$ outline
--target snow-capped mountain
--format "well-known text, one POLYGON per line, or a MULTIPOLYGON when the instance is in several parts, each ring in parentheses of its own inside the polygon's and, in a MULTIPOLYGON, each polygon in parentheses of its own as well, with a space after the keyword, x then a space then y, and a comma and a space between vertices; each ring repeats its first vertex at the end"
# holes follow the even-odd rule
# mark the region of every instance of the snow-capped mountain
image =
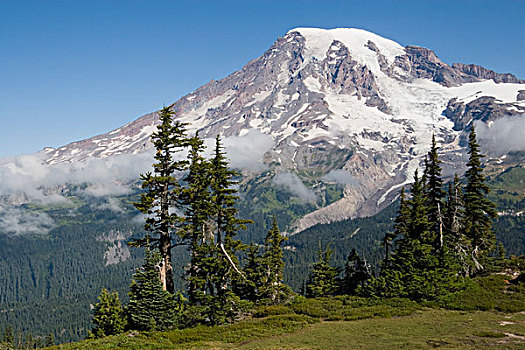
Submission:
MULTIPOLYGON (((264 154, 263 161, 275 173, 295 173, 303 181, 313 183, 334 181, 345 185, 344 198, 305 216, 296 223, 297 232, 314 224, 373 214, 391 202, 400 187, 409 181, 428 150, 433 132, 442 148, 446 168, 457 168, 462 155, 459 151, 464 132, 475 119, 489 124, 525 113, 525 81, 510 74, 500 74, 476 65, 455 64, 451 66, 441 61, 434 52, 425 48, 410 46, 403 47, 395 42, 363 30, 342 28, 329 30, 310 28, 296 28, 280 38, 260 57, 249 62, 241 69, 218 81, 213 80, 177 101, 171 107, 179 119, 187 123, 192 133, 198 130, 201 137, 212 137, 219 133, 226 138, 246 135, 253 129, 272 138, 273 146, 264 154)), ((138 154, 151 147, 149 138, 157 122, 157 113, 151 113, 111 132, 55 149, 45 148, 45 164, 74 163, 95 157, 101 158, 124 154, 138 154)))

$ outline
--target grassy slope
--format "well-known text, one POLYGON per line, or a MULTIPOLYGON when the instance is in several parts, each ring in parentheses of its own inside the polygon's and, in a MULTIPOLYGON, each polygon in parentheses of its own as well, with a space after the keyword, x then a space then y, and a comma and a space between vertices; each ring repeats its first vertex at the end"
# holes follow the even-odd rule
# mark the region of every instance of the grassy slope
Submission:
POLYGON ((517 337, 525 335, 525 314, 514 314, 508 315, 489 312, 463 312, 431 309, 419 311, 409 316, 378 319, 368 319, 349 322, 323 322, 285 336, 255 341, 240 347, 247 349, 404 349, 430 349, 438 347, 445 348, 477 349, 512 348, 525 347, 525 340, 517 337), (515 324, 500 325, 500 322, 511 322, 515 324))
POLYGON ((213 328, 199 327, 189 330, 149 334, 132 334, 79 343, 67 344, 55 348, 64 349, 229 349, 233 348, 250 349, 427 349, 439 347, 446 349, 516 349, 525 348, 525 313, 503 313, 484 311, 467 312, 436 309, 421 309, 409 315, 384 318, 372 318, 350 321, 319 321, 303 315, 280 315, 244 321, 239 324, 213 328))
POLYGON ((212 327, 201 327, 165 332, 141 333, 133 332, 122 335, 57 346, 55 349, 228 349, 234 348, 251 349, 426 349, 438 347, 446 349, 525 349, 525 284, 522 276, 514 280, 504 275, 494 275, 476 279, 466 289, 432 304, 435 308, 428 308, 406 299, 372 299, 348 296, 329 298, 307 299, 299 296, 292 304, 258 308, 252 316, 236 324, 212 327))

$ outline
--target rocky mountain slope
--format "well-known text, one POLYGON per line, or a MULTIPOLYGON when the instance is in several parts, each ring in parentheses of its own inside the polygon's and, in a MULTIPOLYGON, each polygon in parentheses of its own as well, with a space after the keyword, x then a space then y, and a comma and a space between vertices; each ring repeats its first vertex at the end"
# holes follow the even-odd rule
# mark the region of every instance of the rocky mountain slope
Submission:
MULTIPOLYGON (((241 69, 218 81, 213 80, 177 101, 171 107, 179 119, 187 123, 191 133, 198 131, 200 136, 210 138, 221 133, 226 139, 247 136, 245 142, 264 138, 261 170, 270 171, 274 178, 288 181, 274 181, 275 186, 286 186, 297 195, 309 194, 302 199, 316 202, 316 189, 322 183, 337 183, 344 188, 342 198, 324 207, 317 202, 317 209, 295 222, 294 231, 298 232, 315 224, 374 214, 392 201, 402 185, 407 183, 427 152, 433 132, 442 148, 445 172, 448 176, 461 169, 460 162, 462 155, 460 145, 473 120, 480 120, 487 127, 501 119, 520 118, 525 111, 525 81, 510 74, 500 74, 473 64, 445 64, 430 49, 412 46, 404 46, 364 30, 342 28, 329 30, 310 28, 296 28, 280 38, 260 57, 249 62, 241 69)), ((45 148, 43 159, 46 165, 73 164, 95 158, 108 158, 123 154, 139 154, 150 148, 149 137, 157 122, 157 113, 151 113, 111 132, 55 149, 45 148)), ((252 170, 250 176, 258 176, 252 170)))

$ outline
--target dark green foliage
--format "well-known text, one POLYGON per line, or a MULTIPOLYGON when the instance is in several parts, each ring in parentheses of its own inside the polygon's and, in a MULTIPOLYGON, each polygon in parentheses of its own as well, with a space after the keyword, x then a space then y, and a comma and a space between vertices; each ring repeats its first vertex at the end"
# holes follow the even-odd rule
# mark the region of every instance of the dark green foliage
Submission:
POLYGON ((98 338, 106 336, 119 334, 124 331, 127 321, 117 292, 109 293, 109 291, 104 288, 99 297, 99 302, 95 304, 94 308, 93 321, 94 327, 92 331, 93 337, 98 338))
POLYGON ((260 290, 263 278, 263 274, 262 259, 259 246, 252 243, 246 250, 246 254, 245 263, 242 271, 245 277, 245 279, 237 280, 233 287, 235 294, 248 301, 255 303, 260 299, 260 290))
POLYGON ((284 267, 282 243, 288 239, 281 235, 280 231, 277 225, 276 218, 273 217, 272 227, 269 231, 265 239, 264 253, 260 261, 261 274, 260 275, 260 285, 258 289, 258 298, 260 303, 267 304, 277 304, 286 300, 291 293, 290 288, 283 283, 284 277, 284 267))
POLYGON ((350 295, 355 294, 358 287, 364 286, 367 282, 372 276, 371 269, 370 265, 366 261, 366 259, 362 259, 354 248, 352 250, 348 257, 345 267, 345 271, 344 278, 342 282, 342 293, 350 295))
POLYGON ((9 344, 13 344, 14 338, 14 331, 12 325, 7 325, 3 333, 3 336, 2 341, 5 343, 9 344))
POLYGON ((189 163, 185 160, 175 160, 173 155, 188 145, 185 133, 185 125, 178 121, 173 121, 172 113, 168 106, 159 111, 160 124, 152 135, 151 140, 155 147, 156 153, 154 157, 157 162, 153 164, 154 172, 150 172, 141 175, 142 187, 147 191, 141 194, 140 202, 134 203, 137 209, 147 216, 145 226, 145 230, 152 233, 152 238, 148 235, 147 239, 136 240, 134 245, 143 246, 149 244, 154 249, 158 249, 161 255, 162 261, 161 266, 163 287, 171 293, 175 291, 171 253, 173 242, 176 236, 176 231, 182 220, 173 208, 181 207, 181 187, 175 176, 177 172, 184 171, 189 163))
POLYGON ((48 347, 55 345, 55 339, 54 334, 50 333, 46 335, 44 344, 47 348, 48 347))
POLYGON ((441 169, 440 164, 441 162, 438 157, 438 148, 435 140, 435 136, 433 134, 431 148, 428 154, 428 160, 426 170, 425 198, 427 207, 428 220, 431 226, 430 229, 435 236, 435 240, 434 244, 437 251, 443 249, 444 214, 444 202, 443 200, 445 193, 443 189, 443 182, 441 178, 441 169))
MULTIPOLYGON (((384 262, 380 277, 371 279, 369 284, 360 289, 363 294, 387 297, 406 297, 416 300, 431 300, 455 290, 461 286, 461 280, 457 277, 447 249, 447 244, 443 244, 440 235, 442 227, 437 232, 433 230, 434 226, 429 221, 425 182, 419 179, 417 169, 411 191, 412 196, 411 200, 406 200, 403 195, 395 226, 396 246, 395 252, 384 262)), ((431 174, 440 172, 440 170, 426 170, 426 179, 431 178, 431 174)), ((429 167, 433 162, 426 162, 429 167)))
POLYGON ((338 293, 340 283, 337 276, 339 275, 339 269, 330 265, 330 259, 334 251, 328 248, 324 251, 319 248, 318 255, 318 261, 315 262, 306 283, 305 293, 307 297, 321 297, 332 296, 338 293))
POLYGON ((240 298, 232 292, 232 287, 236 280, 247 278, 241 273, 237 253, 244 249, 242 242, 235 238, 239 230, 246 228, 245 224, 251 221, 237 218, 238 210, 235 205, 239 198, 235 187, 238 183, 235 179, 238 173, 230 169, 223 148, 220 137, 217 135, 214 154, 210 162, 209 174, 211 181, 210 185, 211 199, 211 219, 213 223, 213 236, 208 244, 213 248, 210 252, 208 267, 209 271, 207 284, 209 296, 214 297, 213 301, 208 300, 208 304, 212 305, 209 316, 211 325, 233 320, 240 304, 240 298))
POLYGON ((190 263, 185 275, 188 286, 188 298, 191 303, 200 303, 208 286, 207 281, 208 276, 212 270, 212 257, 216 249, 214 245, 213 234, 213 228, 211 218, 212 213, 210 183, 211 185, 210 168, 211 164, 202 155, 204 148, 203 141, 197 136, 190 139, 190 149, 188 157, 190 163, 187 176, 184 178, 187 184, 182 193, 184 203, 186 207, 185 215, 186 219, 183 228, 180 232, 180 237, 189 242, 188 248, 190 252, 190 263))
POLYGON ((471 256, 475 264, 475 269, 473 273, 479 272, 484 269, 483 265, 488 257, 495 247, 495 236, 492 227, 492 220, 497 217, 495 206, 487 197, 489 192, 489 188, 485 181, 481 160, 484 156, 480 152, 480 147, 477 143, 474 126, 472 126, 469 138, 468 150, 469 158, 467 165, 468 169, 465 173, 465 177, 466 183, 464 191, 464 200, 465 212, 463 228, 465 236, 470 240, 471 248, 471 256))
POLYGON ((228 168, 228 162, 224 153, 220 138, 217 136, 213 158, 208 161, 201 158, 202 144, 198 139, 192 140, 192 148, 190 152, 190 172, 187 178, 188 188, 184 197, 188 206, 188 218, 184 233, 191 241, 190 252, 191 260, 188 272, 189 290, 189 296, 192 303, 188 311, 188 323, 193 324, 197 323, 218 324, 234 321, 244 310, 247 304, 234 292, 235 286, 246 280, 239 263, 239 254, 246 246, 236 238, 238 231, 246 228, 245 224, 251 221, 237 218, 238 211, 236 204, 238 199, 236 187, 238 173, 228 168))
POLYGON ((137 269, 133 276, 133 280, 130 287, 129 298, 129 303, 127 304, 126 311, 128 318, 128 329, 145 331, 164 330, 178 327, 180 323, 180 318, 183 311, 183 307, 181 296, 178 296, 179 300, 176 300, 176 296, 164 290, 159 278, 159 264, 162 259, 160 255, 147 249, 144 264, 142 269, 137 269))

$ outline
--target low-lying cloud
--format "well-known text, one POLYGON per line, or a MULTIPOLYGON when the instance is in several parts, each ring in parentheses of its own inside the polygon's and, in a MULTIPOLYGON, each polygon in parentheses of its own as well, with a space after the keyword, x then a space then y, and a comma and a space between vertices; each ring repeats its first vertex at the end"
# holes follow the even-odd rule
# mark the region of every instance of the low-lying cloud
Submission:
POLYGON ((321 178, 322 181, 327 182, 333 183, 334 182, 343 185, 349 185, 354 186, 359 184, 358 180, 352 175, 347 171, 343 169, 335 169, 337 170, 332 170, 321 178))
MULTIPOLYGON (((251 171, 261 171, 267 169, 267 165, 263 163, 263 157, 266 152, 272 148, 274 142, 271 136, 264 134, 259 129, 249 129, 247 133, 241 136, 233 136, 225 138, 222 140, 229 163, 232 168, 251 171)), ((215 147, 215 139, 204 139, 206 148, 205 155, 207 157, 212 157, 215 147)))
POLYGON ((296 174, 287 172, 289 173, 279 173, 274 176, 273 181, 276 185, 284 187, 296 196, 307 202, 311 203, 316 201, 316 196, 314 192, 310 189, 306 187, 302 181, 296 174))
POLYGON ((42 212, 33 211, 23 208, 0 205, 0 232, 14 235, 31 234, 47 234, 55 225, 53 219, 48 215, 42 212))
MULTIPOLYGON (((30 202, 51 204, 68 201, 66 193, 84 197, 99 198, 105 200, 98 208, 120 213, 124 210, 115 196, 125 195, 131 191, 130 184, 139 179, 140 174, 152 171, 154 149, 150 148, 142 153, 114 155, 106 158, 94 158, 72 163, 46 164, 47 155, 43 152, 35 154, 0 159, 0 202, 5 204, 0 210, 0 232, 19 234, 34 232, 48 232, 53 225, 53 220, 47 214, 29 211, 14 205, 30 202)), ((273 146, 273 138, 254 129, 248 131, 245 135, 225 138, 223 142, 231 167, 251 171, 258 171, 267 169, 261 158, 273 146)), ((205 155, 210 157, 213 153, 215 139, 206 139, 207 148, 205 155)), ((181 151, 174 156, 178 159, 186 158, 187 151, 181 151)))
POLYGON ((493 156, 500 156, 510 152, 525 151, 525 114, 522 115, 498 119, 491 123, 487 124, 480 121, 475 121, 476 132, 478 139, 483 151, 493 156))
POLYGON ((224 144, 231 166, 235 168, 254 171, 258 171, 266 169, 267 167, 262 161, 264 154, 273 146, 274 142, 271 136, 262 133, 257 129, 250 129, 244 136, 235 136, 224 139, 224 144))
MULTIPOLYGON (((116 155, 105 158, 95 158, 73 163, 61 163, 49 165, 45 163, 46 156, 43 152, 32 155, 0 159, 0 196, 9 196, 23 194, 33 201, 48 203, 53 203, 66 200, 60 193, 60 189, 67 185, 79 186, 75 194, 96 197, 118 196, 130 193, 129 182, 139 179, 140 174, 152 170, 154 152, 152 148, 144 152, 137 154, 116 155)), ((267 167, 262 161, 263 156, 273 145, 273 139, 257 130, 250 130, 246 135, 224 138, 224 146, 232 167, 254 171, 263 170, 267 167)), ((215 140, 206 140, 208 156, 212 154, 215 140)), ((176 158, 185 158, 187 153, 181 151, 176 158)))

